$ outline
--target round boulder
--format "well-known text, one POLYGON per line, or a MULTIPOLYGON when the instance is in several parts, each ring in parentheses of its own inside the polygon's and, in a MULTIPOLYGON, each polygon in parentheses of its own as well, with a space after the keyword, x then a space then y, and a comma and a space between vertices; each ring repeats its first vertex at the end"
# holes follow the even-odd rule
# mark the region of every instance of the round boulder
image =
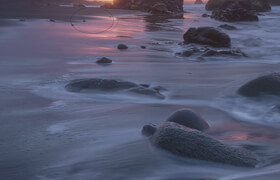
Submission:
POLYGON ((112 63, 112 60, 108 58, 104 57, 103 57, 95 62, 98 64, 108 64, 112 63))
POLYGON ((124 50, 128 49, 128 46, 124 44, 119 44, 117 48, 120 50, 124 50))
POLYGON ((244 96, 252 97, 264 94, 271 95, 275 95, 279 96, 280 94, 280 73, 273 73, 266 75, 262 76, 250 81, 244 85, 239 88, 238 93, 244 96))
POLYGON ((190 128, 198 130, 204 130, 209 128, 210 127, 208 123, 201 117, 196 113, 189 109, 181 109, 171 114, 171 116, 166 120, 170 122, 175 122, 182 125, 187 127, 190 128))
POLYGON ((212 27, 200 27, 198 28, 191 28, 185 33, 183 37, 185 43, 193 43, 205 45, 208 45, 216 47, 230 47, 231 45, 231 41, 230 37, 226 34, 212 27))
POLYGON ((250 167, 255 167, 257 163, 257 160, 251 152, 245 150, 232 147, 222 143, 216 140, 200 131, 189 128, 176 123, 170 122, 165 122, 157 128, 151 138, 151 142, 157 147, 165 150, 177 155, 184 157, 215 162, 233 165, 237 166, 250 167))

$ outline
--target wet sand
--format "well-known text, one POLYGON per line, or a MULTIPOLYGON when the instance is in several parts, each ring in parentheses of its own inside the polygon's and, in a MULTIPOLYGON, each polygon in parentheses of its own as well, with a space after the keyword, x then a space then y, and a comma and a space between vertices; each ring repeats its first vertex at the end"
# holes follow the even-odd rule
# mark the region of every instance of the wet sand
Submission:
MULTIPOLYGON (((23 22, 17 20, 28 16, 11 16, 2 20, 7 24, 17 24, 17 26, 4 25, 0 30, 0 142, 0 173, 2 179, 43 179, 85 179, 127 180, 136 179, 197 179, 208 178, 231 179, 277 179, 279 175, 279 148, 280 138, 278 117, 272 118, 265 115, 269 107, 274 105, 276 99, 266 102, 250 101, 237 95, 235 90, 249 80, 259 75, 279 70, 279 46, 277 37, 278 27, 270 24, 280 24, 278 19, 279 9, 272 11, 255 23, 234 23, 240 30, 233 32, 225 31, 232 37, 234 47, 242 48, 251 58, 211 57, 203 59, 194 57, 184 58, 176 56, 176 52, 180 52, 187 47, 178 45, 182 40, 183 33, 191 26, 210 25, 216 27, 222 23, 200 17, 204 10, 202 6, 186 6, 185 20, 165 20, 147 17, 145 13, 114 10, 114 20, 106 15, 98 14, 89 16, 85 23, 75 21, 75 26, 90 33, 83 33, 73 28, 69 22, 48 22, 47 11, 33 19, 27 19, 23 22), (159 124, 166 120, 173 111, 183 107, 192 108, 207 120, 212 128, 210 135, 232 146, 251 148, 262 161, 257 169, 240 168, 214 163, 180 158, 154 148, 140 133, 142 126, 150 123, 159 124), (157 100, 136 95, 69 93, 63 87, 72 79, 91 78, 107 78, 127 80, 138 83, 149 83, 162 86, 168 89, 165 100, 157 100), (113 59, 113 64, 108 66, 99 66, 94 62, 103 55, 113 59), (119 43, 126 43, 130 48, 126 51, 120 51, 116 48, 119 43), (97 33, 109 27, 113 20, 113 27, 102 33, 97 33), (140 45, 145 45, 147 49, 142 49, 140 45)), ((58 19, 68 19, 69 13, 62 15, 53 15, 58 19)), ((95 12, 103 10, 94 8, 95 12)))

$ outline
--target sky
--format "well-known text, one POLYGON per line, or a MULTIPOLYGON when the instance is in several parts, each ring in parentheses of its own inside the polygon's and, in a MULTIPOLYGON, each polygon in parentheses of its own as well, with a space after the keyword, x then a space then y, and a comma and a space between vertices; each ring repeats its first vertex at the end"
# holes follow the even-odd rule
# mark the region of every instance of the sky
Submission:
MULTIPOLYGON (((187 2, 187 1, 191 2, 195 2, 195 0, 183 0, 187 2)), ((102 1, 114 1, 112 0, 99 0, 102 1)), ((90 1, 96 1, 94 0, 87 0, 90 1)), ((203 0, 204 3, 206 0, 203 0)))

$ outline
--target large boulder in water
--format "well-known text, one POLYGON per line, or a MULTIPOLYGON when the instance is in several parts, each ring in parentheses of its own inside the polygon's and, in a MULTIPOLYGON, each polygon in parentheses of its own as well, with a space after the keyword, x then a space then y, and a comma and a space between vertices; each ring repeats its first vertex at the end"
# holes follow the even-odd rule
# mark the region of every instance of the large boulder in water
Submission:
POLYGON ((268 1, 266 0, 209 0, 206 5, 206 10, 209 10, 220 9, 224 10, 228 8, 235 9, 241 8, 246 10, 249 11, 255 11, 259 12, 270 11, 271 9, 271 7, 268 1))
POLYGON ((113 0, 113 3, 115 7, 125 9, 135 9, 137 6, 137 9, 150 12, 154 14, 161 15, 166 15, 174 17, 182 17, 184 12, 183 9, 183 0, 113 0))
POLYGON ((65 86, 65 89, 71 92, 80 92, 85 90, 90 91, 94 90, 106 92, 120 92, 120 91, 138 94, 140 95, 144 95, 160 99, 164 99, 164 95, 161 94, 160 91, 157 87, 153 88, 148 85, 144 85, 138 84, 132 82, 119 80, 101 79, 96 79, 92 78, 94 79, 79 79, 73 80, 65 86))
POLYGON ((216 47, 230 47, 231 45, 231 41, 230 37, 226 34, 212 27, 199 27, 197 28, 191 28, 185 33, 183 37, 185 43, 195 43, 204 45, 208 45, 216 47))
POLYGON ((200 130, 204 130, 209 128, 210 127, 208 123, 199 115, 193 111, 189 109, 181 109, 171 114, 171 116, 166 120, 170 122, 175 122, 182 125, 193 129, 200 130))
POLYGON ((204 133, 200 131, 189 128, 176 123, 170 122, 165 122, 157 128, 153 126, 145 125, 141 133, 145 135, 150 135, 151 141, 156 147, 163 149, 177 155, 184 157, 221 163, 233 165, 237 166, 252 167, 256 167, 257 161, 253 154, 245 150, 232 147, 218 141, 204 133))
POLYGON ((271 95, 275 95, 279 96, 280 94, 280 73, 273 73, 266 75, 262 76, 250 81, 244 85, 239 88, 238 93, 244 96, 252 97, 264 94, 271 95))

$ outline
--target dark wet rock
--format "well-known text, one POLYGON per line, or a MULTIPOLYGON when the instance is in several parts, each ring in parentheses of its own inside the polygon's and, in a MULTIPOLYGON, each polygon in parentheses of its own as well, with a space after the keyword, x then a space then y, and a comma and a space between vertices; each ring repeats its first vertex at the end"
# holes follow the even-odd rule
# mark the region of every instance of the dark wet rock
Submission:
POLYGON ((220 25, 219 27, 227 30, 236 30, 238 29, 234 26, 233 26, 226 24, 222 24, 224 25, 220 25))
POLYGON ((212 27, 199 27, 197 28, 191 28, 185 33, 183 37, 185 43, 195 43, 204 45, 208 45, 218 47, 229 47, 231 46, 231 42, 230 37, 226 34, 212 27))
POLYGON ((117 80, 101 79, 76 79, 78 80, 73 80, 68 84, 64 87, 69 91, 75 92, 79 92, 83 90, 95 90, 108 91, 112 91, 123 90, 136 87, 139 86, 135 83, 126 81, 117 80))
POLYGON ((65 87, 65 89, 71 92, 80 92, 85 90, 90 91, 96 90, 106 92, 119 92, 117 91, 129 92, 142 95, 148 96, 159 99, 164 99, 164 95, 162 95, 158 89, 153 88, 149 86, 148 87, 140 84, 138 84, 131 82, 118 80, 102 79, 76 79, 78 80, 73 80, 68 84, 65 87))
POLYGON ((204 133, 200 131, 186 127, 176 123, 170 122, 165 122, 158 127, 155 132, 153 126, 147 127, 142 128, 145 129, 152 129, 150 130, 141 130, 149 135, 154 132, 154 134, 150 137, 152 144, 157 147, 183 157, 209 161, 227 164, 238 166, 251 167, 256 167, 257 161, 253 154, 248 151, 241 149, 231 147, 223 143, 218 141, 204 133))
POLYGON ((50 22, 55 22, 55 20, 53 19, 49 19, 50 22))
POLYGON ((120 44, 116 47, 120 50, 124 50, 128 49, 128 46, 124 44, 120 44))
POLYGON ((151 124, 152 125, 144 125, 141 132, 142 132, 142 135, 148 136, 152 136, 155 132, 157 128, 155 125, 151 124))
POLYGON ((265 94, 270 95, 275 95, 279 96, 280 94, 280 73, 270 73, 272 74, 265 75, 252 80, 247 83, 239 88, 238 93, 244 96, 251 97, 257 96, 265 94))
POLYGON ((202 14, 203 19, 204 18, 209 17, 211 16, 207 14, 202 14))
POLYGON ((96 61, 96 63, 101 64, 111 64, 112 62, 112 60, 108 58, 104 57, 102 57, 102 58, 96 61))
POLYGON ((128 9, 135 9, 131 7, 137 7, 137 10, 140 10, 150 12, 154 14, 161 15, 166 15, 168 16, 182 18, 183 14, 183 0, 113 0, 113 5, 114 3, 115 8, 128 9))
POLYGON ((143 49, 147 49, 145 48, 147 47, 142 45, 141 48, 143 49))
POLYGON ((166 120, 170 122, 175 122, 182 125, 193 129, 200 130, 204 130, 209 128, 210 127, 209 125, 201 116, 189 109, 181 109, 171 114, 171 116, 166 120))
POLYGON ((203 1, 201 0, 196 0, 194 4, 203 4, 203 1))
POLYGON ((158 91, 152 88, 148 88, 141 86, 137 86, 139 87, 132 88, 128 91, 135 93, 145 95, 154 97, 159 99, 163 99, 165 98, 164 95, 163 95, 158 91))
POLYGON ((247 11, 255 11, 259 12, 270 11, 271 9, 271 7, 267 0, 209 0, 206 5, 206 10, 212 10, 219 9, 224 10, 228 8, 233 9, 243 9, 247 11))
POLYGON ((214 50, 211 49, 207 50, 204 54, 203 52, 202 56, 219 56, 223 55, 234 56, 245 57, 249 57, 246 54, 239 49, 232 49, 218 50, 214 50))
POLYGON ((184 57, 188 57, 193 56, 202 57, 219 56, 227 56, 244 57, 248 57, 246 54, 239 49, 237 48, 224 48, 220 49, 207 47, 192 47, 182 52, 176 53, 176 55, 184 57))
POLYGON ((212 11, 212 15, 211 17, 217 20, 227 22, 245 21, 258 21, 258 16, 252 11, 247 10, 242 8, 236 8, 234 9, 228 8, 226 9, 216 9, 212 11))

